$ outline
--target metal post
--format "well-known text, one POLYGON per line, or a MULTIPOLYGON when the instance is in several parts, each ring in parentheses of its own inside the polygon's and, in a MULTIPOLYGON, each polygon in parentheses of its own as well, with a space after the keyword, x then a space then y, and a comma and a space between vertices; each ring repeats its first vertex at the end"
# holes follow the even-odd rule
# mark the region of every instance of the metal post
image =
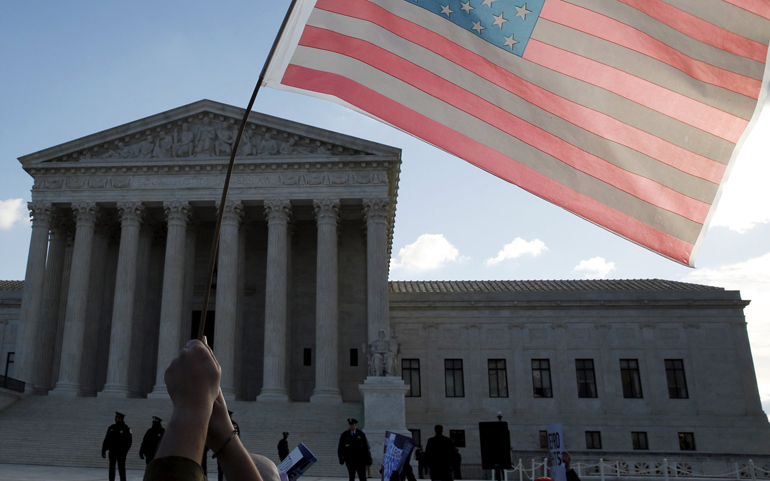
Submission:
POLYGON ((616 473, 618 477, 619 478, 621 474, 620 472, 619 461, 616 461, 615 464, 616 473))
POLYGON ((740 473, 740 469, 738 464, 737 462, 735 463, 734 464, 736 476, 736 479, 740 480, 741 478, 740 473))
POLYGON ((523 467, 522 460, 523 459, 519 458, 518 463, 519 477, 519 481, 523 481, 523 467))
POLYGON ((673 466, 675 478, 678 478, 678 466, 677 462, 673 462, 673 466))
POLYGON ((547 458, 543 458, 543 477, 548 477, 548 469, 547 458))
POLYGON ((578 477, 582 477, 583 476, 581 468, 581 464, 579 461, 577 464, 577 471, 578 477))
POLYGON ((669 475, 668 462, 666 458, 664 458, 664 475, 665 481, 669 481, 669 475))
POLYGON ((754 481, 756 481, 756 474, 755 467, 753 462, 754 461, 750 459, 749 462, 749 467, 751 478, 754 481))
POLYGON ((603 458, 600 458, 599 461, 600 473, 601 481, 605 481, 605 474, 603 458))

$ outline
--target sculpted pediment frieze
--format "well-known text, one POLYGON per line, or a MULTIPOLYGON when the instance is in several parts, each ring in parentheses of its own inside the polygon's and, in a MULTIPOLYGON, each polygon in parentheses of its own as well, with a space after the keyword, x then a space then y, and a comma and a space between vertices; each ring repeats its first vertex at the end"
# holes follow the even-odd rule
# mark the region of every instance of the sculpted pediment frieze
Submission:
MULTIPOLYGON (((117 160, 121 161, 229 158, 232 152, 240 120, 218 114, 204 112, 182 119, 155 126, 88 147, 48 160, 48 162, 99 161, 117 160)), ((367 155, 364 151, 265 125, 248 122, 240 143, 237 154, 238 158, 275 157, 329 157, 367 155)))

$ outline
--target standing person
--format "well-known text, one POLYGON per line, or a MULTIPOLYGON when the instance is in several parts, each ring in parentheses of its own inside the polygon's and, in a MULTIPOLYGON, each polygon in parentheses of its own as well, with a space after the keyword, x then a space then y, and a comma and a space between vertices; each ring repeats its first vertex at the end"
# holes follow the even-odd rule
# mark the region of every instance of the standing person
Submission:
POLYGON ((418 474, 420 479, 424 479, 424 474, 427 470, 425 459, 425 454, 423 450, 421 445, 418 445, 415 453, 415 457, 418 463, 418 474))
POLYGON ((455 453, 455 447, 453 441, 449 438, 443 435, 443 425, 436 425, 434 429, 436 435, 429 439, 426 446, 425 453, 426 460, 430 471, 430 479, 434 481, 452 481, 452 465, 451 461, 455 453))
POLYGON ((144 436, 140 449, 139 454, 140 459, 145 459, 147 465, 154 459, 157 449, 160 444, 162 436, 166 430, 161 426, 162 419, 156 416, 152 417, 153 422, 152 426, 147 431, 144 436))
POLYGON ((277 446, 280 461, 283 461, 290 453, 288 444, 288 440, 289 432, 282 432, 283 438, 279 442, 277 446))
MULTIPOLYGON (((233 417, 234 412, 228 409, 228 414, 234 430, 235 435, 237 435, 240 439, 240 432, 238 424, 232 420, 232 415, 233 417)), ((223 471, 219 460, 217 460, 218 481, 223 481, 223 471)), ((205 458, 205 453, 204 456, 205 458)))
POLYGON ((132 430, 124 423, 125 415, 117 411, 115 414, 115 423, 109 427, 102 445, 102 458, 106 457, 106 451, 109 451, 109 481, 115 481, 115 467, 117 462, 119 475, 121 481, 126 481, 125 460, 132 443, 132 430))
POLYGON ((348 418, 349 429, 342 433, 339 440, 338 449, 338 456, 340 464, 346 464, 349 475, 349 481, 354 481, 357 473, 360 481, 366 481, 366 466, 372 464, 371 454, 369 444, 363 431, 357 429, 357 420, 353 418, 348 418))

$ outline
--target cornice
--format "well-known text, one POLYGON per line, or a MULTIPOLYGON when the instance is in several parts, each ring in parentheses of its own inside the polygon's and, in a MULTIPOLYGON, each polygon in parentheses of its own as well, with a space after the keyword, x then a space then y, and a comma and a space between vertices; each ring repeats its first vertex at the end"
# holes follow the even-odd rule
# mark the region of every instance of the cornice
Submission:
POLYGON ((401 301, 391 299, 389 303, 390 311, 437 310, 445 309, 456 310, 480 310, 485 309, 502 310, 517 309, 522 310, 535 309, 568 310, 589 308, 594 309, 663 309, 679 308, 694 309, 727 309, 744 308, 751 303, 747 300, 699 300, 695 301, 686 299, 678 300, 616 300, 554 301, 533 300, 529 301, 401 301))

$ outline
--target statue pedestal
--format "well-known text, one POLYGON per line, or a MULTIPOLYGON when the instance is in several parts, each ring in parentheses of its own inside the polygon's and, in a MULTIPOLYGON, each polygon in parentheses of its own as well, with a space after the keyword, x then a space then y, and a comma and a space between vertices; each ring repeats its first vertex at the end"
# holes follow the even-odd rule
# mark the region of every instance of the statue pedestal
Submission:
POLYGON ((370 444, 373 461, 372 472, 376 472, 379 468, 383 458, 383 451, 385 440, 385 432, 389 431, 411 436, 405 425, 405 394, 408 388, 400 377, 381 377, 369 376, 359 387, 364 403, 364 431, 370 444))

